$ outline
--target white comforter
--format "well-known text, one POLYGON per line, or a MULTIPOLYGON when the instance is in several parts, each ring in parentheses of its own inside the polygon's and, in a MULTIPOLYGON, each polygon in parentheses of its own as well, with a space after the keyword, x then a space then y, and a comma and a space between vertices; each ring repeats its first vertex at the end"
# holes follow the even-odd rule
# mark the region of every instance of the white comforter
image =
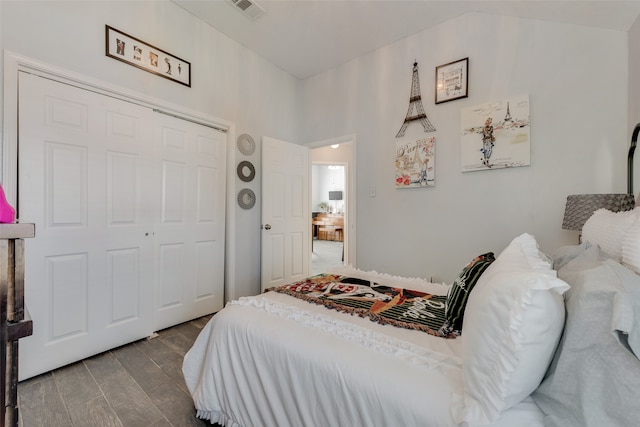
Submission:
MULTIPOLYGON (((346 426, 415 426, 434 427, 455 425, 450 412, 451 397, 462 385, 459 352, 461 337, 451 341, 421 332, 378 324, 369 320, 334 311, 282 294, 272 292, 232 302, 212 318, 185 357, 183 371, 187 385, 193 397, 198 416, 226 426, 259 427, 346 426)), ((497 425, 503 427, 542 426, 542 415, 535 403, 528 399, 504 414, 497 425)), ((447 290, 432 284, 428 292, 441 293, 447 290)))

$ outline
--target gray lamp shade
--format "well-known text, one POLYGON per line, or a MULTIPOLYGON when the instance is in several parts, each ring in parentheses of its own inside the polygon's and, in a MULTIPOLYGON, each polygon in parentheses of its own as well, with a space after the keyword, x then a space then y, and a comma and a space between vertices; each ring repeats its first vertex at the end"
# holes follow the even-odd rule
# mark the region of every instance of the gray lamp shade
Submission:
POLYGON ((342 191, 329 191, 329 200, 342 200, 343 198, 342 191))
POLYGON ((603 208, 613 212, 627 211, 634 209, 635 199, 633 194, 584 194, 580 195, 569 195, 567 199, 562 227, 564 229, 581 231, 585 223, 596 210, 603 208))

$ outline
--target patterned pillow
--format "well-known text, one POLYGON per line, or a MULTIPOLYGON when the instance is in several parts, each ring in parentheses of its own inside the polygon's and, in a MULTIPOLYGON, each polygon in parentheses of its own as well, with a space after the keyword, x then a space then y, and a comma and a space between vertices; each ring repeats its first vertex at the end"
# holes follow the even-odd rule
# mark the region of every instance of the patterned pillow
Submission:
POLYGON ((447 336, 451 334, 460 335, 462 328, 465 307, 470 293, 482 274, 496 258, 493 252, 488 252, 475 258, 468 264, 464 268, 451 286, 448 293, 446 301, 445 314, 446 319, 444 324, 440 330, 440 335, 447 336))

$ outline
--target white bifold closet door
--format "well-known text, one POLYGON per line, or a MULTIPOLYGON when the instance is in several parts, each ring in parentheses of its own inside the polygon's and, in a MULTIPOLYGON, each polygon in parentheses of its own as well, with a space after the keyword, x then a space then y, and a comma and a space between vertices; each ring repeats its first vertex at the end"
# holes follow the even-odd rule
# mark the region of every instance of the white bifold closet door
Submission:
POLYGON ((20 340, 20 379, 25 379, 146 336, 159 329, 219 310, 223 306, 224 278, 224 224, 226 135, 217 130, 155 112, 150 108, 26 73, 19 73, 18 208, 20 221, 36 223, 36 238, 25 240, 25 303, 33 321, 33 336, 20 340))
POLYGON ((224 303, 225 221, 226 134, 207 127, 158 113, 155 122, 155 155, 153 163, 157 171, 156 175, 159 190, 154 229, 155 288, 156 299, 155 330, 160 329, 220 310, 224 303))

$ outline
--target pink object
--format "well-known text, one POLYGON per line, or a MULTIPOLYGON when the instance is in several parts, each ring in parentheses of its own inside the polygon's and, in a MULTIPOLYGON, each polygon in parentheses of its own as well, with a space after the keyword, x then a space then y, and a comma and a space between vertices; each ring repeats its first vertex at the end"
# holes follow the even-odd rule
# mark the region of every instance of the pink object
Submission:
POLYGON ((15 210, 7 201, 2 187, 0 184, 0 223, 13 223, 15 220, 15 210))

